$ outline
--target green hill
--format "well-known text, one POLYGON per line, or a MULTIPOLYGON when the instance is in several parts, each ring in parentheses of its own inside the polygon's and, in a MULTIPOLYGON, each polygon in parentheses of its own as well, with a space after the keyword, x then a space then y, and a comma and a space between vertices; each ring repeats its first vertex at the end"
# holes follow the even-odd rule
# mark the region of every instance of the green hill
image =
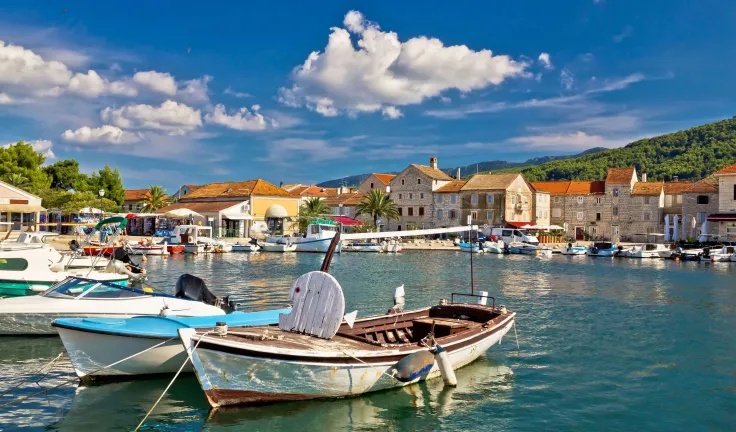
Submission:
POLYGON ((540 165, 508 169, 501 171, 521 172, 530 181, 578 179, 585 180, 604 180, 610 167, 635 167, 639 173, 647 172, 649 179, 671 181, 675 175, 681 180, 696 180, 707 176, 723 167, 736 162, 736 117, 733 118, 647 139, 643 139, 629 144, 621 148, 611 149, 571 159, 551 161, 540 165))

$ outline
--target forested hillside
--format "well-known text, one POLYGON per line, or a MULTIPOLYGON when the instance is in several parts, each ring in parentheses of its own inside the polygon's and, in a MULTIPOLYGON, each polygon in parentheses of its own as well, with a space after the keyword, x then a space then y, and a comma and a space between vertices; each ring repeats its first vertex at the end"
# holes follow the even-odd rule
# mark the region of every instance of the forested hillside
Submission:
POLYGON ((736 116, 730 119, 652 138, 639 140, 621 148, 607 150, 576 158, 554 161, 535 166, 524 167, 520 170, 529 181, 576 179, 595 180, 605 179, 608 169, 612 167, 635 167, 639 173, 647 172, 649 179, 670 181, 676 175, 681 180, 700 179, 725 166, 736 162, 736 116))

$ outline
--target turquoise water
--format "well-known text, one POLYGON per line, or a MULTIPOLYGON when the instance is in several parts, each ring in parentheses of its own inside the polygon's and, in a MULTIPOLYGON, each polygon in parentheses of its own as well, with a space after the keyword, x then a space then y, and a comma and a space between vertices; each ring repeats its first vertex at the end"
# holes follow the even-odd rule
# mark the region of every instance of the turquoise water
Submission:
MULTIPOLYGON (((183 376, 177 381, 146 424, 146 430, 270 431, 283 430, 357 431, 578 430, 732 430, 736 420, 736 265, 557 256, 547 259, 519 256, 474 256, 476 285, 516 312, 521 354, 517 353, 515 341, 508 337, 476 362, 458 372, 458 388, 446 389, 440 380, 347 400, 300 402, 210 411, 194 376, 183 376)), ((383 313, 391 306, 394 288, 404 283, 408 307, 420 307, 469 289, 469 255, 452 252, 407 252, 401 255, 343 254, 334 258, 331 272, 343 286, 349 310, 357 309, 360 315, 383 313)), ((0 410, 0 430, 127 430, 134 428, 168 383, 168 378, 83 387, 67 386, 0 410)), ((290 284, 299 274, 319 268, 323 256, 308 254, 271 254, 204 256, 151 257, 147 264, 152 285, 172 292, 176 277, 184 271, 206 278, 209 286, 219 294, 230 294, 254 310, 284 305, 290 284)), ((57 338, 3 338, 0 354, 0 393, 53 359, 63 348, 57 338)), ((32 381, 0 398, 0 403, 47 388, 74 375, 64 361, 37 384, 32 381)))

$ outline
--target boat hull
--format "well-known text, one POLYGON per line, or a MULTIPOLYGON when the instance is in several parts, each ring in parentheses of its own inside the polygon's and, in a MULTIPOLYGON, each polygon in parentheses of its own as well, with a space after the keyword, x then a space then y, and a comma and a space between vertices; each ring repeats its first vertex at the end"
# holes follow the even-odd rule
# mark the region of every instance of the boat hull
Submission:
POLYGON ((583 247, 576 248, 574 247, 572 248, 563 248, 561 249, 561 253, 562 255, 575 256, 579 256, 586 255, 587 251, 587 249, 583 247))
MULTIPOLYGON (((332 236, 327 238, 317 239, 312 238, 300 239, 295 239, 296 248, 296 252, 326 253, 332 241, 332 236)), ((339 242, 338 246, 335 252, 338 253, 341 251, 342 242, 339 242)))
MULTIPOLYGON (((165 255, 164 251, 165 247, 161 246, 159 247, 131 247, 132 254, 137 255, 165 255)), ((168 249, 167 252, 168 254, 168 249)))
POLYGON ((114 247, 109 247, 89 246, 84 246, 83 250, 85 254, 90 256, 103 255, 108 256, 112 254, 116 248, 114 247))
POLYGON ((380 244, 352 244, 348 245, 345 245, 344 252, 353 252, 374 253, 379 253, 384 252, 384 245, 380 244))
MULTIPOLYGON (((191 351, 193 341, 185 337, 181 330, 182 340, 190 355, 195 371, 210 404, 214 407, 232 405, 357 396, 366 393, 404 386, 423 380, 439 377, 440 371, 436 361, 429 371, 409 382, 402 382, 390 376, 397 360, 373 362, 366 358, 364 362, 353 362, 348 364, 344 362, 326 363, 315 361, 297 361, 255 357, 201 348, 191 351)), ((455 346, 446 346, 452 368, 457 369, 471 363, 491 347, 499 342, 512 327, 514 321, 512 317, 501 326, 477 339, 455 346)))
MULTIPOLYGON (((71 274, 65 273, 59 276, 56 280, 34 281, 23 281, 4 279, 0 281, 0 298, 4 298, 28 296, 38 295, 39 293, 43 292, 55 284, 63 280, 71 274)), ((123 286, 128 286, 128 277, 121 277, 118 279, 106 279, 106 281, 123 286)), ((1 328, 0 330, 0 334, 2 334, 1 328)))

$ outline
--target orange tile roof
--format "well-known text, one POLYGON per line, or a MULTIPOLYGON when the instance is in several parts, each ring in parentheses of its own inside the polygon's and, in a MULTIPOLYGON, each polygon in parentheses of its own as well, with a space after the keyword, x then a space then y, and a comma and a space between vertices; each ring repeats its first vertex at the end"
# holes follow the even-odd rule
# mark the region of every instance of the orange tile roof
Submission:
POLYGON ((201 185, 187 184, 183 185, 188 188, 190 191, 194 191, 202 187, 201 185))
POLYGON ((298 186, 288 190, 292 194, 299 195, 303 197, 329 197, 337 195, 337 188, 325 188, 317 186, 298 186))
POLYGON ((154 212, 156 213, 165 213, 172 210, 183 208, 199 213, 215 213, 240 204, 244 200, 236 200, 229 201, 221 201, 199 202, 184 202, 180 201, 159 209, 154 212))
POLYGON ((148 195, 149 189, 136 189, 134 190, 125 190, 125 196, 124 201, 141 201, 145 200, 148 195))
POLYGON ((718 193, 719 191, 718 187, 708 181, 708 179, 704 179, 697 182, 694 182, 691 187, 683 191, 685 193, 718 193))
POLYGON ((468 182, 464 180, 455 180, 441 187, 434 191, 436 193, 444 193, 459 192, 464 185, 468 182))
POLYGON ((392 179, 396 177, 397 176, 392 174, 372 173, 373 177, 374 176, 385 185, 388 185, 392 179))
POLYGON ((608 184, 618 185, 629 184, 631 180, 635 173, 635 168, 610 168, 607 177, 605 181, 608 184))
POLYGON ((339 204, 343 204, 343 206, 354 206, 360 203, 366 194, 358 192, 354 192, 350 193, 346 193, 336 196, 327 198, 323 201, 327 206, 334 207, 338 206, 339 204))
POLYGON ((198 189, 184 196, 181 200, 192 201, 201 198, 207 198, 248 197, 252 195, 261 196, 273 196, 291 198, 297 198, 298 196, 292 194, 262 179, 251 180, 239 182, 220 182, 203 185, 198 189))
POLYGON ((682 182, 678 181, 676 182, 668 182, 664 183, 664 192, 669 195, 674 194, 680 194, 694 185, 694 182, 684 181, 682 182))
POLYGON ((432 168, 428 166, 414 164, 410 164, 424 174, 428 176, 433 179, 440 180, 453 180, 453 178, 448 175, 441 170, 432 168))
POLYGON ((532 182, 531 185, 537 190, 549 193, 552 195, 577 195, 600 194, 605 194, 605 181, 547 181, 545 182, 532 182))
POLYGON ((634 184, 634 187, 631 196, 635 195, 656 196, 661 194, 663 190, 663 182, 638 182, 634 184))
POLYGON ((732 165, 727 166, 718 171, 717 170, 714 174, 718 175, 729 174, 736 174, 736 164, 732 164, 732 165))

